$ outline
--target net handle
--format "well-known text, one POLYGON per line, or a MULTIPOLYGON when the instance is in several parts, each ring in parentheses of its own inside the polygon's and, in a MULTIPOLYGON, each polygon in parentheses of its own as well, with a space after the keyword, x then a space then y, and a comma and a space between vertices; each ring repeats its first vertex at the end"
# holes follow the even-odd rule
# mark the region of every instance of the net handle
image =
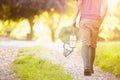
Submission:
POLYGON ((75 31, 76 27, 72 27, 72 35, 75 35, 75 31))

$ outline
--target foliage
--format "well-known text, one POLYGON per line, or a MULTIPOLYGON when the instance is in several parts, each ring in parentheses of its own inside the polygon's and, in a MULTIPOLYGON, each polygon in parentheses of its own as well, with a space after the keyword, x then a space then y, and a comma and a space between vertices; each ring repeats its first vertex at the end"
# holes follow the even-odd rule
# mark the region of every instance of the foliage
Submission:
MULTIPOLYGON (((27 33, 28 36, 30 32, 32 32, 34 37, 36 36, 32 30, 32 29, 34 25, 33 20, 34 18, 30 21, 28 22, 33 23, 29 26, 32 28, 27 29, 22 25, 23 26, 18 26, 16 22, 12 22, 12 20, 16 20, 15 21, 20 18, 23 17, 22 19, 25 18, 30 19, 31 17, 35 17, 39 18, 40 20, 40 22, 42 22, 48 27, 51 34, 50 35, 52 36, 50 36, 53 41, 55 41, 56 38, 58 38, 58 32, 56 31, 59 31, 60 27, 65 26, 69 26, 72 21, 73 12, 76 4, 74 0, 1 0, 0 3, 0 19, 5 20, 7 21, 5 21, 0 23, 0 28, 1 34, 5 36, 6 35, 5 31, 8 29, 13 30, 17 27, 21 27, 23 28, 22 30, 18 28, 13 32, 17 32, 16 33, 14 36, 11 36, 18 39, 20 39, 22 35, 22 38, 26 39, 26 33, 27 33), (23 29, 28 32, 22 32, 23 29), (61 14, 59 13, 66 13, 65 15, 61 14), (7 19, 13 19, 9 21, 7 19), (17 36, 16 34, 18 33, 19 33, 17 36), (39 14, 41 15, 36 15, 39 14), (41 5, 38 5, 39 4, 41 5), (20 35, 20 38, 19 36, 20 35)), ((118 2, 115 8, 115 6, 112 2, 109 0, 111 3, 110 5, 110 7, 112 7, 112 10, 109 9, 108 13, 104 22, 101 27, 101 31, 99 36, 100 36, 101 39, 107 41, 120 40, 120 20, 120 2, 119 0, 115 0, 114 2, 119 1, 118 2), (111 6, 112 5, 114 5, 114 6, 111 6)), ((35 23, 35 20, 34 21, 35 23)))
POLYGON ((51 11, 51 7, 52 8, 57 11, 60 12, 64 12, 65 6, 65 1, 63 0, 28 0, 30 1, 26 0, 1 0, 0 5, 0 18, 6 20, 12 19, 15 20, 23 17, 24 18, 30 18, 35 16, 36 15, 41 13, 42 12, 47 11, 51 11))
POLYGON ((108 71, 112 72, 114 75, 120 77, 120 63, 119 65, 120 59, 120 42, 101 42, 98 44, 97 53, 96 51, 97 54, 96 55, 95 64, 105 70, 108 71))
POLYGON ((101 31, 99 36, 106 40, 107 41, 115 41, 120 40, 120 34, 119 36, 120 32, 120 28, 119 25, 120 27, 119 19, 112 15, 108 14, 106 17, 105 21, 104 21, 102 26, 101 27, 101 31))
POLYGON ((72 78, 70 74, 65 73, 63 68, 59 65, 58 64, 54 64, 53 62, 48 61, 48 60, 36 57, 33 55, 26 55, 28 56, 24 56, 21 58, 18 57, 13 63, 12 65, 12 69, 15 70, 15 71, 19 77, 23 80, 72 80, 72 78))
POLYGON ((110 2, 109 7, 111 8, 108 9, 108 13, 103 23, 101 32, 100 33, 100 37, 104 38, 106 41, 120 40, 120 34, 119 36, 120 32, 120 1, 118 0, 114 0, 113 2, 115 3, 113 3, 109 0, 109 4, 110 2), (114 6, 111 6, 112 5, 114 6))
POLYGON ((4 20, 4 21, 8 20, 12 20, 16 21, 20 19, 21 18, 28 19, 28 20, 30 24, 30 33, 27 34, 27 38, 30 39, 32 39, 34 33, 33 31, 34 21, 33 21, 35 16, 38 15, 39 15, 44 12, 46 11, 49 12, 53 12, 64 13, 66 8, 66 1, 64 0, 1 0, 0 5, 0 19, 4 20))
POLYGON ((55 38, 58 38, 58 32, 56 31, 59 31, 60 27, 63 26, 64 25, 65 26, 65 22, 66 23, 70 23, 66 21, 71 20, 70 18, 72 17, 69 17, 73 15, 73 12, 75 5, 73 5, 75 1, 66 0, 69 1, 65 4, 67 4, 67 6, 65 10, 65 14, 60 14, 57 12, 55 12, 52 8, 53 12, 45 12, 41 14, 40 18, 43 23, 47 26, 48 26, 49 30, 50 28, 51 34, 51 38, 53 42, 57 39, 55 38), (61 25, 61 24, 63 21, 64 23, 63 25, 61 25), (67 18, 67 20, 64 19, 67 18))
POLYGON ((77 37, 77 41, 80 37, 79 29, 77 28, 74 29, 74 28, 70 26, 68 27, 63 27, 60 32, 59 35, 60 40, 64 42, 67 42, 68 43, 70 35, 73 35, 73 29, 75 34, 77 37))
POLYGON ((4 21, 0 21, 0 35, 3 36, 3 35, 6 36, 7 35, 6 32, 7 30, 11 31, 15 29, 17 24, 19 23, 15 22, 11 21, 13 20, 5 20, 7 21, 2 22, 4 21))
POLYGON ((120 1, 118 0, 118 2, 116 6, 115 12, 113 14, 120 19, 120 1))
POLYGON ((40 18, 43 23, 48 27, 51 33, 51 40, 54 42, 56 39, 56 32, 60 26, 60 22, 61 22, 62 15, 56 12, 51 12, 47 13, 49 12, 44 12, 41 16, 40 18))

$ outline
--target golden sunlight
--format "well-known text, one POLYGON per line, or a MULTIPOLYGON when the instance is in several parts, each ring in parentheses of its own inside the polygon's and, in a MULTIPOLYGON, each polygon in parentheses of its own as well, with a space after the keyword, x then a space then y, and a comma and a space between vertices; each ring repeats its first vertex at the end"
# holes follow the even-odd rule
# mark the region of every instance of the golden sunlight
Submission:
POLYGON ((108 5, 110 10, 114 11, 115 8, 118 1, 119 0, 106 0, 108 1, 108 5))

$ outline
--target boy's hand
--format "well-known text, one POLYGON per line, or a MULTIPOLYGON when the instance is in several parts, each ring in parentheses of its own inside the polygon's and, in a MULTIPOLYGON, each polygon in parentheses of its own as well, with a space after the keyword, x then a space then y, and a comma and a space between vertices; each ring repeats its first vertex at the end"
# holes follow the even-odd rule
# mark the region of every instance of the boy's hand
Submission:
POLYGON ((73 21, 72 26, 72 27, 76 27, 76 21, 73 21))

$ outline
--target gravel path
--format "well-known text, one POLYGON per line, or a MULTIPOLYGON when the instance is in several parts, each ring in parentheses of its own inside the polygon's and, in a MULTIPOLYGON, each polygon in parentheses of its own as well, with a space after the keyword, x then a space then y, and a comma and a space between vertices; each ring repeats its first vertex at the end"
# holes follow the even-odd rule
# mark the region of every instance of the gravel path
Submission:
POLYGON ((0 42, 0 64, 3 64, 1 65, 0 66, 0 80, 20 80, 16 75, 10 68, 9 66, 15 58, 17 54, 18 46, 20 47, 25 46, 43 45, 45 46, 43 47, 51 48, 49 49, 53 52, 52 54, 46 53, 40 54, 42 53, 37 53, 35 54, 51 60, 55 61, 60 64, 65 68, 66 72, 72 74, 74 78, 74 80, 120 80, 120 79, 118 79, 111 74, 102 70, 97 67, 95 67, 95 72, 92 76, 88 77, 85 77, 83 74, 83 62, 81 56, 77 50, 76 50, 66 58, 66 57, 63 56, 62 51, 63 53, 62 43, 57 44, 53 44, 51 43, 46 45, 34 42, 22 42, 24 41, 20 42, 21 41, 14 42, 15 41, 11 42, 0 42))
POLYGON ((82 58, 79 52, 76 50, 67 57, 64 57, 63 54, 63 49, 61 45, 63 44, 61 43, 62 44, 59 44, 55 45, 57 44, 50 46, 46 46, 52 49, 51 50, 53 51, 53 54, 45 53, 47 54, 39 54, 39 53, 36 55, 40 55, 45 58, 55 61, 60 64, 65 68, 66 72, 72 74, 74 78, 74 80, 120 80, 120 79, 118 79, 110 73, 108 72, 106 72, 102 70, 95 66, 94 65, 95 69, 95 73, 91 76, 89 77, 85 77, 83 73, 84 72, 83 69, 83 63, 82 58))
POLYGON ((11 69, 10 66, 11 64, 14 60, 17 55, 17 48, 11 47, 6 47, 0 46, 0 80, 20 80, 16 75, 11 69))

